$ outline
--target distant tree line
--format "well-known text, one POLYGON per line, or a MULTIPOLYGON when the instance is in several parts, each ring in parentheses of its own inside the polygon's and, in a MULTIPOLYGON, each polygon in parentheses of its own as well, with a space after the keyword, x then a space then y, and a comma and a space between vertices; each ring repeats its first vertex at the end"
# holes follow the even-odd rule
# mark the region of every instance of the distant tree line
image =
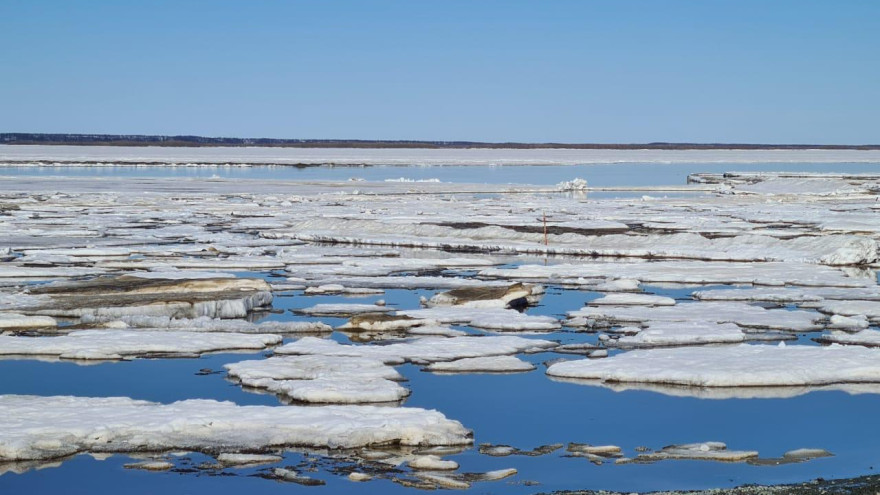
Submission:
POLYGON ((76 145, 192 147, 217 146, 226 147, 247 147, 334 148, 417 148, 454 149, 479 148, 550 149, 554 148, 577 149, 607 149, 704 150, 721 149, 760 150, 777 149, 786 150, 809 149, 842 150, 880 150, 879 145, 775 144, 717 143, 673 143, 663 142, 620 144, 586 143, 530 143, 510 142, 496 143, 461 141, 378 140, 240 138, 176 135, 172 136, 150 135, 61 134, 33 133, 0 133, 0 144, 76 145))

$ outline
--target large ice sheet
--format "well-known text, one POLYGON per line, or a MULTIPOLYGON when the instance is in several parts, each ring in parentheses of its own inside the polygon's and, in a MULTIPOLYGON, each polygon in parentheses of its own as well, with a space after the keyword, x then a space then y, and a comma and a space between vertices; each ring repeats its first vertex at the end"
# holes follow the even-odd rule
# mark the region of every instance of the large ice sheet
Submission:
POLYGON ((816 313, 802 310, 768 309, 739 302, 699 302, 678 304, 673 306, 648 307, 640 306, 608 306, 594 307, 588 306, 580 310, 568 312, 568 325, 576 326, 599 327, 618 324, 626 324, 651 325, 660 322, 677 322, 681 323, 710 322, 719 324, 732 323, 744 328, 795 331, 801 332, 819 330, 823 327, 821 323, 824 317, 816 313))
POLYGON ((66 359, 93 360, 115 360, 141 356, 161 355, 166 356, 189 356, 224 350, 261 350, 269 346, 280 344, 283 339, 278 335, 256 334, 206 334, 199 332, 100 330, 84 330, 70 333, 62 336, 38 337, 0 336, 0 355, 13 356, 54 356, 66 359))
MULTIPOLYGON (((295 321, 264 321, 256 323, 238 319, 223 319, 204 317, 185 319, 176 319, 166 316, 125 316, 101 324, 112 327, 123 327, 178 330, 190 332, 213 332, 278 334, 303 333, 327 333, 332 332, 332 326, 319 322, 295 321)), ((85 324, 102 322, 103 318, 83 317, 81 321, 85 324)))
POLYGON ((603 382, 630 382, 705 387, 817 386, 845 383, 880 383, 880 350, 851 346, 832 346, 828 347, 742 344, 737 346, 713 347, 687 347, 631 351, 600 360, 580 360, 557 363, 548 367, 547 374, 556 377, 595 380, 603 382))
POLYGON ((446 338, 420 338, 407 342, 384 345, 344 345, 331 340, 307 337, 275 349, 276 354, 340 356, 361 357, 379 360, 387 364, 401 364, 405 362, 427 363, 468 358, 506 355, 550 349, 557 346, 555 342, 511 336, 466 336, 446 338))
POLYGON ((861 287, 876 286, 876 281, 866 278, 855 278, 838 269, 810 264, 773 262, 763 263, 735 263, 684 261, 659 261, 650 263, 592 263, 543 265, 529 264, 511 268, 487 268, 479 273, 483 277, 577 284, 594 284, 596 279, 617 278, 635 279, 647 284, 672 283, 695 285, 730 284, 741 284, 761 286, 844 287, 861 287))
POLYGON ((448 420, 439 412, 413 408, 391 408, 360 406, 296 407, 239 406, 232 403, 209 400, 189 400, 165 404, 116 397, 96 398, 62 396, 44 397, 3 394, 0 398, 0 415, 8 419, 0 424, 0 461, 13 461, 57 458, 81 452, 105 453, 176 450, 233 452, 239 450, 258 450, 283 446, 349 448, 380 444, 397 443, 405 445, 465 445, 472 442, 470 432, 457 421, 448 420))

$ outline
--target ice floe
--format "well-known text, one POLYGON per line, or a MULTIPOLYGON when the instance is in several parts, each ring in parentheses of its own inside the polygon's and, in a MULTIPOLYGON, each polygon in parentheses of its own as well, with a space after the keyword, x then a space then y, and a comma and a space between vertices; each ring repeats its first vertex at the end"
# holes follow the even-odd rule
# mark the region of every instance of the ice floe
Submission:
POLYGON ((543 287, 534 285, 517 283, 506 287, 473 287, 459 288, 437 294, 425 302, 427 307, 434 307, 451 306, 473 308, 501 308, 522 307, 536 303, 544 291, 543 287))
POLYGON ((535 315, 530 315, 509 309, 456 307, 434 307, 425 309, 399 311, 398 313, 412 318, 429 320, 446 324, 462 324, 477 328, 495 331, 523 331, 546 332, 560 328, 561 324, 557 319, 549 316, 535 315))
POLYGON ((9 420, 0 424, 0 462, 57 458, 83 452, 105 453, 178 450, 233 452, 290 446, 344 448, 396 443, 404 445, 465 445, 471 442, 471 433, 458 422, 447 419, 439 412, 413 408, 389 408, 366 406, 327 406, 318 408, 291 406, 239 406, 232 403, 209 400, 188 400, 165 404, 116 397, 100 398, 53 396, 1 395, 0 414, 9 420))
POLYGON ((259 454, 233 453, 222 453, 217 456, 217 460, 222 466, 245 467, 268 464, 273 464, 282 461, 282 457, 277 455, 259 454))
POLYGON ((556 377, 592 380, 609 383, 628 382, 703 387, 767 387, 816 386, 847 383, 880 383, 880 350, 849 346, 831 346, 827 347, 752 345, 742 344, 735 346, 716 347, 687 347, 631 351, 599 360, 587 360, 567 361, 554 364, 547 369, 547 374, 556 377))
POLYGON ((259 360, 252 360, 224 365, 229 375, 246 387, 264 389, 298 402, 319 403, 364 403, 397 402, 409 395, 409 391, 396 383, 403 380, 402 376, 393 368, 376 359, 345 356, 323 356, 305 355, 301 356, 282 356, 259 360))
POLYGON ((262 279, 240 278, 210 278, 188 279, 146 278, 126 276, 104 277, 86 281, 52 283, 30 289, 28 293, 44 297, 44 305, 26 309, 30 314, 69 317, 89 317, 93 319, 113 319, 126 316, 168 316, 174 318, 197 318, 203 316, 215 318, 242 318, 256 308, 268 306, 273 298, 270 286, 262 279))
POLYGON ((628 325, 634 324, 647 326, 661 322, 695 322, 734 323, 742 328, 779 330, 798 332, 822 330, 823 326, 819 322, 824 318, 816 313, 808 311, 792 311, 781 309, 767 309, 739 302, 701 302, 699 303, 684 303, 671 306, 648 307, 642 306, 608 306, 594 307, 588 306, 580 310, 569 312, 567 324, 571 326, 602 327, 621 324, 628 325))
POLYGON ((91 360, 115 360, 143 356, 191 356, 209 352, 243 350, 259 350, 282 343, 282 337, 278 335, 252 334, 226 334, 216 333, 207 335, 200 332, 162 331, 152 331, 87 330, 72 332, 66 335, 49 337, 34 337, 0 336, 0 355, 13 356, 52 356, 64 359, 91 360))
POLYGON ((36 329, 34 328, 53 328, 57 326, 57 321, 53 318, 45 316, 29 316, 21 314, 0 312, 0 331, 7 330, 36 329))
POLYGON ((623 278, 637 280, 644 284, 655 284, 672 283, 686 285, 738 284, 764 286, 839 287, 864 287, 877 285, 875 280, 850 277, 844 272, 836 268, 800 263, 782 263, 776 262, 754 263, 732 263, 689 261, 659 261, 650 263, 593 263, 545 265, 523 265, 513 268, 486 268, 478 274, 483 277, 536 281, 569 285, 593 285, 603 282, 607 278, 623 278))
POLYGON ((491 373, 525 372, 535 370, 535 366, 514 356, 495 356, 489 357, 466 358, 453 361, 441 362, 432 363, 425 367, 426 371, 450 373, 472 373, 476 372, 491 373))
POLYGON ((123 328, 137 328, 178 330, 190 332, 212 332, 282 334, 303 333, 328 333, 333 330, 331 326, 320 322, 304 321, 265 321, 254 323, 239 319, 223 319, 206 317, 177 319, 166 316, 152 316, 134 315, 124 316, 108 321, 104 318, 87 315, 81 318, 82 323, 87 325, 91 324, 118 325, 123 328))
POLYGON ((676 304, 673 298, 648 294, 622 293, 610 294, 590 301, 588 305, 597 306, 602 306, 606 305, 615 306, 672 306, 676 304))
POLYGON ((640 348, 691 345, 740 343, 746 340, 747 336, 737 325, 730 323, 698 322, 664 322, 654 323, 632 335, 624 335, 617 339, 608 340, 605 344, 610 347, 633 348, 640 348))
POLYGON ((351 304, 340 303, 336 304, 318 304, 313 306, 294 310, 295 312, 307 315, 316 316, 347 316, 361 314, 374 313, 393 312, 394 308, 372 304, 351 304))
POLYGON ((386 345, 344 345, 334 341, 310 337, 306 337, 275 349, 275 354, 312 355, 360 357, 379 360, 387 364, 401 364, 405 362, 427 363, 477 357, 509 355, 525 352, 534 352, 554 348, 557 344, 550 341, 510 336, 462 336, 464 337, 441 338, 422 337, 411 341, 386 345))
POLYGON ((869 347, 880 347, 880 330, 869 329, 865 329, 852 333, 841 331, 834 331, 829 334, 816 337, 815 340, 822 343, 835 344, 857 345, 869 347))
POLYGON ((741 462, 757 458, 760 453, 756 451, 746 451, 728 450, 726 444, 719 442, 696 443, 666 446, 659 450, 653 452, 641 453, 633 459, 618 459, 617 463, 638 462, 653 462, 665 460, 705 460, 727 462, 741 462))

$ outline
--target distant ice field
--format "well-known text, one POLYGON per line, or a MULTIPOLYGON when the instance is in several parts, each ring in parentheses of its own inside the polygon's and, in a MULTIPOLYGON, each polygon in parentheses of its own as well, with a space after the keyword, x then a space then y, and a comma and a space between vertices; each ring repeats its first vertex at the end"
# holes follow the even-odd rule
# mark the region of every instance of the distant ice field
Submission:
POLYGON ((599 150, 561 149, 367 149, 232 147, 210 147, 188 148, 155 147, 73 146, 1 145, 0 150, 0 161, 60 161, 146 163, 153 162, 184 163, 314 164, 359 165, 558 165, 636 163, 829 163, 880 163, 880 151, 872 150, 599 150))
POLYGON ((725 150, 698 151, 620 150, 489 150, 483 149, 453 150, 238 148, 158 148, 134 147, 20 146, 0 145, 0 176, 116 177, 162 177, 297 180, 362 180, 373 181, 400 180, 509 184, 550 185, 580 177, 586 179, 591 187, 656 186, 681 186, 690 173, 773 172, 877 173, 880 168, 880 151, 825 150, 761 151, 725 150))

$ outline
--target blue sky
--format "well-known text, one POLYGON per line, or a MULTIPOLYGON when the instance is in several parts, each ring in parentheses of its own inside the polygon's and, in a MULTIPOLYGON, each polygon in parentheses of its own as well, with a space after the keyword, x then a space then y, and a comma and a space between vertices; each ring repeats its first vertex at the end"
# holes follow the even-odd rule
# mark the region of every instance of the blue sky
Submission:
POLYGON ((466 0, 334 1, 86 1, 1 0, 0 15, 0 131, 165 134, 256 137, 588 142, 631 142, 880 143, 880 1, 691 0, 523 1, 466 0))

